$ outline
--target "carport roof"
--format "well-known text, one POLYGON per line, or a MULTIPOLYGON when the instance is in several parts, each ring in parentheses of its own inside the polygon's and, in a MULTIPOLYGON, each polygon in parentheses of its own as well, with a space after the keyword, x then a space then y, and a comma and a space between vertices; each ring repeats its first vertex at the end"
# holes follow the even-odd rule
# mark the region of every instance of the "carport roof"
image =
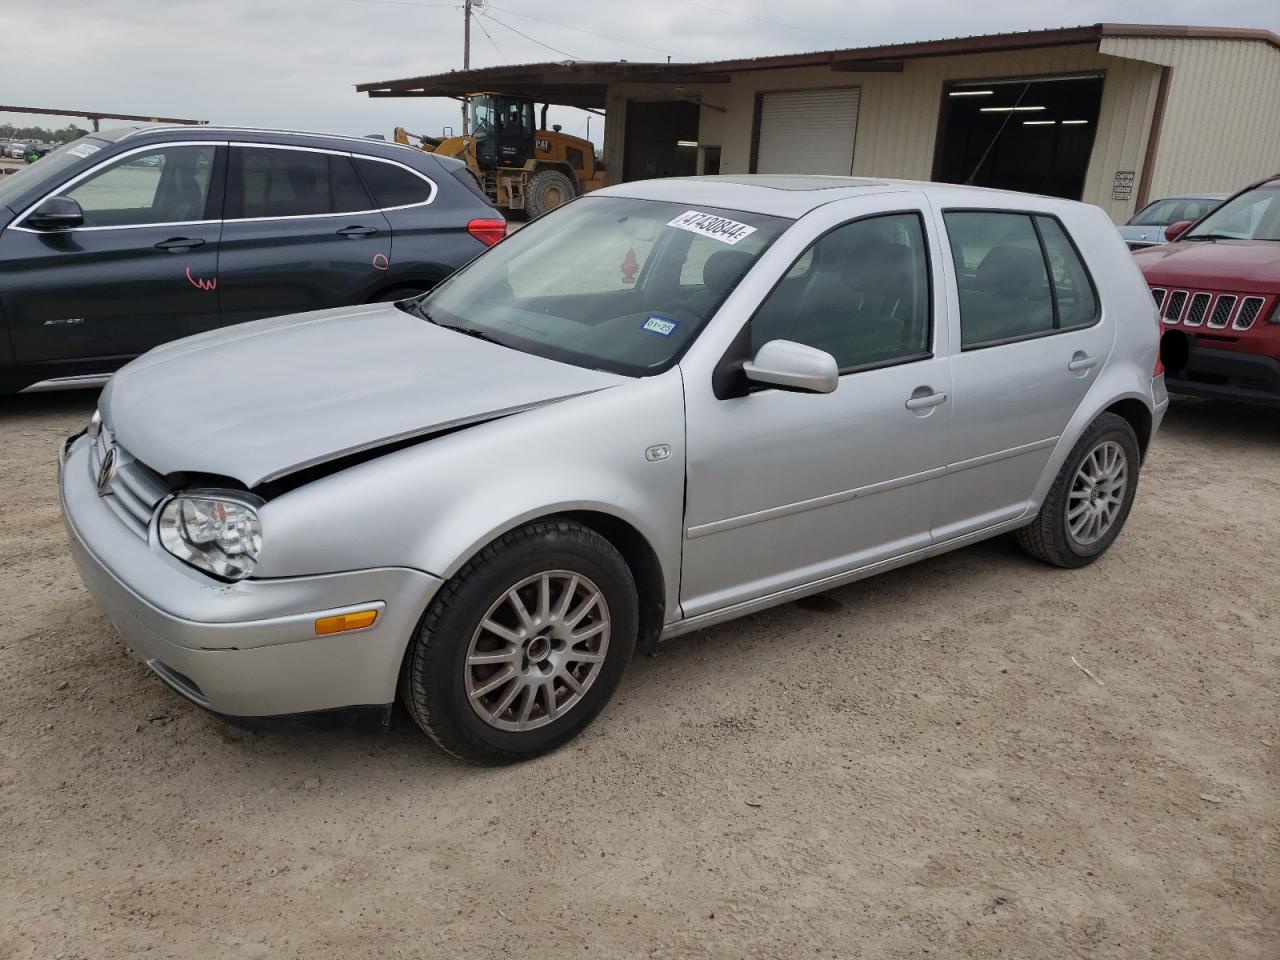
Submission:
POLYGON ((1268 30, 1235 28, 1102 23, 1090 25, 739 59, 690 63, 671 63, 563 61, 491 67, 392 80, 357 84, 355 89, 372 97, 458 97, 481 91, 497 91, 528 96, 542 102, 597 109, 604 108, 608 84, 623 83, 682 85, 728 83, 732 73, 811 66, 828 66, 839 72, 900 71, 905 60, 927 57, 973 54, 1101 42, 1107 37, 1142 37, 1263 41, 1280 48, 1280 36, 1268 30))

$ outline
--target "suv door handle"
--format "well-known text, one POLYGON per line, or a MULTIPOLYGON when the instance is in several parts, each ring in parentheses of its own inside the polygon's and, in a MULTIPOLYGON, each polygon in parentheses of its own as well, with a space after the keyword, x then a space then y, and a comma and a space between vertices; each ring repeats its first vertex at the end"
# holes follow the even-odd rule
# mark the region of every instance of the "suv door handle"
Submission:
POLYGON ((376 235, 378 232, 377 228, 360 225, 354 225, 340 229, 337 233, 354 239, 376 235))
POLYGON ((164 250, 172 252, 179 252, 196 249, 206 244, 206 240, 198 238, 175 237, 159 242, 154 245, 156 249, 164 250))
POLYGON ((947 395, 943 392, 938 392, 929 395, 917 396, 913 395, 905 404, 906 409, 913 411, 935 407, 940 405, 947 400, 947 395))
POLYGON ((1097 358, 1093 356, 1089 356, 1081 352, 1076 352, 1067 366, 1069 371, 1076 372, 1084 371, 1093 368, 1097 363, 1097 358))

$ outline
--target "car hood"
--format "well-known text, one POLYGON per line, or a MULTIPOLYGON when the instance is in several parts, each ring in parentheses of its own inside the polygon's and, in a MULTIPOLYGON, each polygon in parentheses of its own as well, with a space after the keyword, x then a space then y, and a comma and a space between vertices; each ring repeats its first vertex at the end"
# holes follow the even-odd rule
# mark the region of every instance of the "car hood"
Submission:
POLYGON ((1155 286, 1266 294, 1271 294, 1280 289, 1280 241, 1217 240, 1175 242, 1135 253, 1134 257, 1149 284, 1155 286))
POLYGON ((100 399, 101 415, 119 444, 139 461, 162 474, 202 473, 233 478, 249 487, 364 450, 474 424, 626 382, 624 377, 556 362, 444 329, 387 303, 282 317, 240 325, 161 346, 128 364, 113 376, 100 399))

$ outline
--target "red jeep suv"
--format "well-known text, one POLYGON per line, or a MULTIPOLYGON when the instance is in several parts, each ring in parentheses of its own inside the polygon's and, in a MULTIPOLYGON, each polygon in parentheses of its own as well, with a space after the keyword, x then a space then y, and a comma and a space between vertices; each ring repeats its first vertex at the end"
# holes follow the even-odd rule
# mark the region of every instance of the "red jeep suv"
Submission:
POLYGON ((1152 291, 1162 322, 1161 352, 1169 392, 1280 405, 1280 175, 1248 186, 1197 222, 1172 224, 1165 233, 1170 243, 1137 252, 1134 256, 1152 291))

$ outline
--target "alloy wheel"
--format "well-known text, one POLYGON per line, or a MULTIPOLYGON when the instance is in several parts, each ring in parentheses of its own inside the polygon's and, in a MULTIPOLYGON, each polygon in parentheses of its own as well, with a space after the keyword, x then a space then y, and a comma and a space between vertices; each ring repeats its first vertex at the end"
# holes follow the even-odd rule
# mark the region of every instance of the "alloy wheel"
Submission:
POLYGON ((1073 480, 1067 503, 1066 516, 1068 531, 1072 539, 1081 546, 1090 546, 1104 537, 1112 527, 1120 513, 1127 493, 1128 461, 1123 447, 1112 439, 1099 444, 1085 456, 1073 480))
POLYGON ((599 676, 608 651, 611 628, 609 609, 602 591, 589 578, 565 569, 537 573, 513 585, 491 605, 470 638, 465 665, 465 687, 470 706, 486 724, 505 731, 525 731, 549 724, 576 707, 599 676))

